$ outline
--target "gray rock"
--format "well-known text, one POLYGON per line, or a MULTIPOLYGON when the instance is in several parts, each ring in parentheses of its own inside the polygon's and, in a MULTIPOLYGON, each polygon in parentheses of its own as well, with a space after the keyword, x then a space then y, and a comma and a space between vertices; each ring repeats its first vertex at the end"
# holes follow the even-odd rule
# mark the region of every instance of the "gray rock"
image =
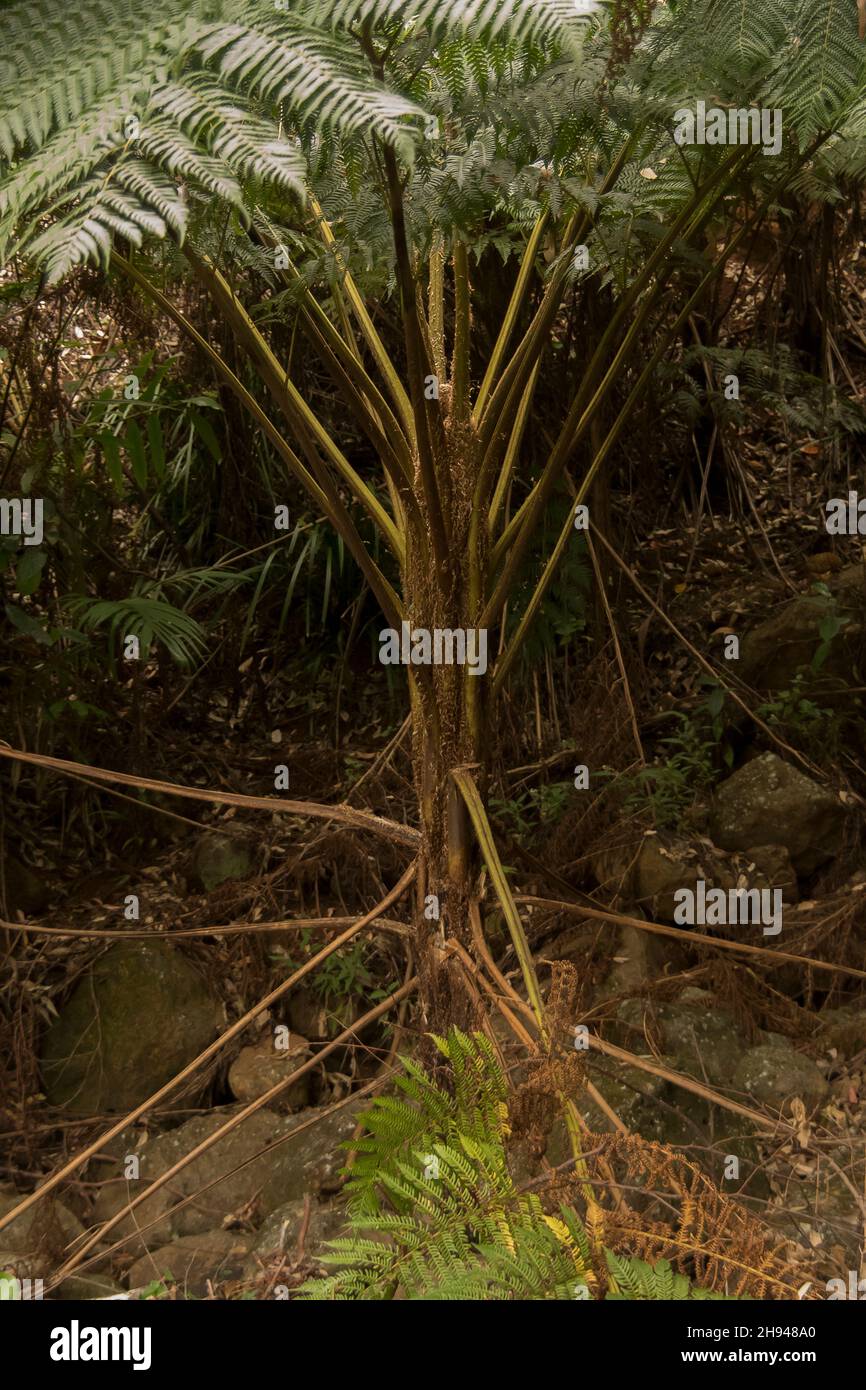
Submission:
POLYGON ((771 1045, 762 1044, 749 1050, 740 1061, 733 1078, 733 1088, 778 1111, 793 1097, 799 1097, 808 1109, 815 1108, 829 1095, 829 1084, 811 1059, 789 1049, 771 1045))
POLYGON ((163 942, 121 942, 96 961, 75 990, 44 1038, 40 1061, 48 1102, 80 1115, 131 1109, 172 1077, 212 1041, 225 1014, 203 978, 178 950, 163 942))
POLYGON ((233 880, 242 880, 248 877, 252 870, 252 858, 249 847, 244 840, 215 831, 207 831, 200 839, 194 853, 192 866, 194 879, 206 892, 210 892, 226 881, 233 880))
MULTIPOLYGON (((296 1251, 304 1222, 305 1204, 304 1199, 295 1199, 280 1206, 268 1216, 256 1236, 251 1255, 246 1265, 246 1274, 254 1278, 260 1271, 263 1264, 281 1255, 291 1259, 296 1251)), ((305 1256, 314 1258, 325 1242, 335 1239, 345 1232, 347 1218, 345 1205, 340 1203, 320 1203, 314 1200, 310 1204, 309 1215, 303 1242, 303 1252, 305 1256)))
POLYGON ((823 1050, 835 1049, 838 1053, 847 1058, 866 1049, 866 1010, 861 1004, 850 1004, 841 1007, 822 1010, 819 1016, 819 1031, 816 1038, 817 1045, 823 1050))
MULTIPOLYGON (((307 1039, 295 1033, 288 1033, 286 1049, 276 1049, 274 1033, 266 1032, 259 1041, 242 1049, 229 1070, 228 1082, 233 1095, 240 1101, 250 1101, 263 1095, 303 1064, 312 1054, 307 1039)), ((277 1095, 269 1104, 275 1110, 296 1111, 308 1104, 312 1074, 308 1072, 277 1095)))
MULTIPOLYGON (((288 1201, 331 1188, 348 1155, 338 1144, 351 1136, 357 1120, 349 1107, 332 1113, 312 1108, 286 1117, 262 1107, 180 1171, 174 1178, 117 1225, 117 1235, 132 1236, 136 1230, 154 1220, 155 1226, 141 1237, 150 1249, 166 1244, 173 1236, 200 1234, 219 1225, 226 1216, 254 1202, 265 1215, 288 1201), (265 1154, 265 1147, 289 1135, 312 1118, 317 1122, 265 1154), (173 1215, 167 1215, 169 1208, 188 1195, 195 1199, 173 1215), (200 1191, 219 1177, 224 1179, 206 1191, 200 1191)), ((94 1209, 94 1221, 103 1222, 116 1214, 140 1191, 217 1130, 244 1107, 230 1105, 197 1117, 147 1143, 140 1151, 140 1178, 134 1184, 119 1176, 102 1188, 94 1209)))
POLYGON ((196 1298, 206 1296, 209 1283, 241 1279, 253 1239, 250 1235, 234 1231, 215 1229, 195 1235, 181 1237, 167 1245, 146 1254, 136 1261, 128 1272, 128 1285, 131 1290, 146 1287, 156 1280, 175 1283, 186 1296, 196 1298))
POLYGON ((772 753, 764 753, 739 769, 718 788, 711 808, 709 829, 713 841, 726 850, 746 850, 749 846, 779 844, 785 847, 797 872, 809 874, 833 856, 838 847, 847 811, 837 797, 772 753))
MULTIPOLYGON (((673 1068, 715 1087, 730 1087, 739 1062, 746 1048, 742 1032, 731 1015, 715 1005, 711 995, 701 990, 685 991, 679 1002, 659 1004, 652 1015, 662 1035, 664 1052, 670 1057, 673 1068)), ((623 1040, 623 1045, 632 1051, 641 1050, 644 1036, 643 1021, 644 1007, 640 1000, 629 1000, 620 1006, 617 1017, 628 1031, 623 1040)))
MULTIPOLYGON (((0 1273, 11 1273, 22 1279, 47 1278, 69 1254, 71 1243, 83 1234, 84 1226, 65 1205, 50 1194, 30 1208, 0 1232, 0 1273)), ((21 1202, 23 1196, 8 1184, 0 1187, 0 1216, 5 1216, 21 1202)))

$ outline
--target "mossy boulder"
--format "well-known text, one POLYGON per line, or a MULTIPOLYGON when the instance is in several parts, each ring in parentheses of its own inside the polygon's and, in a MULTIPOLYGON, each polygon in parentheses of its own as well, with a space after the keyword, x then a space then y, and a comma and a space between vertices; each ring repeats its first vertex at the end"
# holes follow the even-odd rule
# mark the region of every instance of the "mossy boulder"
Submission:
POLYGON ((728 851, 745 850, 751 846, 783 845, 797 873, 810 874, 837 853, 847 813, 844 806, 835 795, 774 754, 767 752, 751 760, 725 780, 717 790, 710 812, 709 831, 714 843, 728 851))
POLYGON ((115 945, 89 969, 44 1037, 41 1053, 43 1083, 48 1101, 78 1115, 130 1110, 172 1077, 212 1041, 224 1016, 223 1007, 194 966, 168 943, 134 941, 115 945))
MULTIPOLYGON (((729 1088, 746 1046, 742 1031, 729 1013, 717 1007, 710 993, 696 989, 685 992, 690 996, 675 1003, 662 1003, 655 1008, 653 1018, 660 1033, 664 1051, 671 1060, 673 1068, 715 1087, 729 1088)), ((624 1001, 617 1012, 623 1045, 630 1051, 640 1051, 645 1049, 643 1017, 645 1007, 639 999, 624 1001)))
POLYGON ((252 870, 252 857, 249 846, 244 840, 215 831, 208 831, 200 839, 193 854, 192 867, 192 877, 196 885, 206 892, 211 892, 225 882, 248 878, 252 870))

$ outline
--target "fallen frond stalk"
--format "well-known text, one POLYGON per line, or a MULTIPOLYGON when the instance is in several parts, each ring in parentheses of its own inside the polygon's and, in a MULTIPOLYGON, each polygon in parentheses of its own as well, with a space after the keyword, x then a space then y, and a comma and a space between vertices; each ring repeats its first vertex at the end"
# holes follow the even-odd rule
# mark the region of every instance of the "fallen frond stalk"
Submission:
POLYGON ((582 904, 518 894, 515 901, 522 904, 546 907, 634 928, 678 940, 782 962, 789 962, 812 968, 866 979, 866 971, 850 966, 828 962, 767 947, 760 947, 716 937, 712 937, 696 932, 648 921, 612 911, 589 907, 582 904))
POLYGON ((385 838, 414 847, 420 843, 420 833, 412 828, 342 804, 327 806, 312 802, 253 796, 236 793, 211 791, 127 774, 12 748, 6 744, 0 744, 0 756, 59 772, 82 774, 95 781, 113 782, 170 795, 217 804, 224 804, 342 822, 358 829, 368 830, 385 838))
MULTIPOLYGON (((130 930, 125 927, 110 929, 68 928, 48 926, 29 922, 10 922, 0 919, 0 929, 15 931, 24 935, 33 933, 47 937, 113 940, 134 940, 167 941, 182 938, 214 936, 218 937, 236 934, 315 929, 327 927, 346 927, 358 919, 353 916, 297 919, 272 922, 254 922, 190 928, 171 929, 163 931, 156 929, 130 930)), ((382 917, 375 920, 376 930, 388 931, 401 936, 411 936, 411 930, 406 924, 382 917)))
POLYGON ((589 1046, 607 1056, 657 1076, 708 1101, 747 1119, 761 1129, 777 1135, 781 1129, 788 1137, 796 1137, 798 1129, 781 1119, 772 1119, 736 1101, 729 1099, 695 1079, 639 1056, 590 1034, 589 1046))

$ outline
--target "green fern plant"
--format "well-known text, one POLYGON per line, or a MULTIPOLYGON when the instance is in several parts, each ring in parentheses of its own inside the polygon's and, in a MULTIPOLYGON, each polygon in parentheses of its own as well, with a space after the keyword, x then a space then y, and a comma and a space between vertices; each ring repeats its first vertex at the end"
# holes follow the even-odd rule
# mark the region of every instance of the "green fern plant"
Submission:
POLYGON ((206 635, 200 624, 188 614, 163 600, 146 597, 132 597, 117 601, 97 601, 78 595, 67 600, 67 606, 85 632, 107 626, 114 641, 132 635, 138 638, 142 659, 146 659, 154 642, 162 644, 171 658, 182 667, 190 667, 200 660, 206 649, 206 635))
POLYGON ((594 1270, 589 1238, 577 1211, 565 1206, 554 1216, 545 1212, 536 1193, 519 1190, 510 1171, 505 1147, 509 1131, 506 1082, 487 1037, 454 1031, 433 1040, 450 1068, 451 1090, 440 1087, 413 1061, 403 1058, 404 1074, 396 1078, 399 1095, 379 1097, 362 1117, 368 1131, 360 1140, 345 1144, 358 1152, 346 1186, 349 1200, 348 1235, 329 1243, 321 1262, 340 1266, 330 1277, 308 1279, 295 1296, 305 1300, 386 1300, 397 1295, 418 1300, 551 1300, 611 1297, 630 1299, 718 1298, 717 1294, 694 1288, 664 1260, 652 1265, 606 1250, 610 1279, 605 1289, 594 1270))

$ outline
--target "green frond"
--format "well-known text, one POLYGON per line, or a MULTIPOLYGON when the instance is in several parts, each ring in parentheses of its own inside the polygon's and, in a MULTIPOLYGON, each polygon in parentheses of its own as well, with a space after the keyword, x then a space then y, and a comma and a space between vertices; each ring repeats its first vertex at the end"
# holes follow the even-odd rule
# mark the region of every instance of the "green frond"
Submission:
MULTIPOLYGON (((505 1145, 508 1128, 504 1111, 505 1081, 488 1038, 452 1031, 447 1038, 433 1037, 434 1044, 451 1065, 453 1093, 439 1089, 412 1063, 411 1090, 417 1104, 417 1123, 407 1124, 407 1104, 387 1105, 388 1097, 378 1099, 362 1119, 377 1133, 368 1135, 347 1186, 366 1199, 351 1204, 348 1224, 351 1235, 329 1243, 322 1263, 340 1266, 331 1277, 308 1280, 295 1295, 304 1300, 388 1299, 399 1289, 406 1298, 428 1300, 574 1299, 587 1297, 591 1286, 599 1292, 590 1256, 589 1239, 577 1212, 565 1206, 557 1217, 546 1215, 536 1194, 519 1192, 509 1169, 505 1145)), ((655 1267, 607 1252, 622 1298, 698 1297, 686 1278, 662 1261, 655 1267)))
POLYGON ((450 33, 461 30, 478 41, 487 42, 505 34, 521 42, 557 42, 568 46, 579 44, 585 33, 586 19, 601 9, 595 0, 312 0, 306 11, 310 19, 337 27, 363 23, 381 26, 396 24, 423 33, 430 42, 435 42, 450 33))
POLYGON ((206 635, 199 623, 187 613, 160 599, 135 597, 114 601, 94 601, 84 596, 71 596, 66 603, 84 633, 107 625, 114 640, 120 642, 132 635, 139 639, 142 660, 146 658, 154 642, 159 642, 180 666, 189 667, 202 658, 206 648, 206 635))

